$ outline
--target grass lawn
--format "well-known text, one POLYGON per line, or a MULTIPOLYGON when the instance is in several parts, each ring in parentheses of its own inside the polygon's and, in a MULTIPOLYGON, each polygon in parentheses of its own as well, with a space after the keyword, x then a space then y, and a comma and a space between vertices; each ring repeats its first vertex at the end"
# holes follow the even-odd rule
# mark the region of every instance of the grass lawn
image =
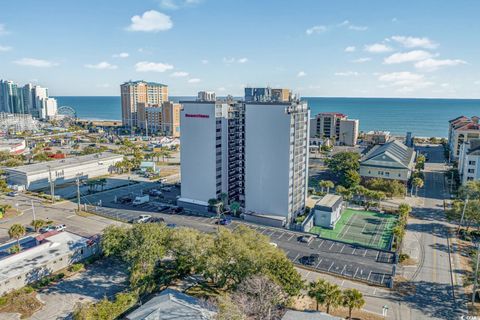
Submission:
POLYGON ((334 240, 338 240, 350 243, 354 243, 380 249, 388 250, 392 235, 392 230, 397 219, 396 215, 378 213, 367 211, 356 210, 350 209, 346 209, 342 214, 334 229, 318 227, 313 227, 310 232, 318 234, 322 237, 334 240))

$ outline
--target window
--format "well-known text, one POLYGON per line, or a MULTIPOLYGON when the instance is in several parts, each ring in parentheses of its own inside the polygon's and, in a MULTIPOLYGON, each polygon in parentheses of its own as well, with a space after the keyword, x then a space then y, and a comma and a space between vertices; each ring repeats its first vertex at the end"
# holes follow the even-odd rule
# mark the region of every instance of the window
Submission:
POLYGON ((471 160, 471 162, 470 160, 468 164, 471 165, 476 165, 476 161, 471 160))
POLYGON ((387 176, 389 176, 389 172, 385 172, 385 176, 389 177, 387 176))
POLYGON ((468 173, 475 173, 475 169, 468 169, 468 173))

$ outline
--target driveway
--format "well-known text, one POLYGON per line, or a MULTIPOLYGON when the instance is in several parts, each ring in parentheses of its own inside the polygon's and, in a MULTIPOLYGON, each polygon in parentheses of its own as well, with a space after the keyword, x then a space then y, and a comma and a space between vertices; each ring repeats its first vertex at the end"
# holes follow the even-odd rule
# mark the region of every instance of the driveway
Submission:
POLYGON ((45 304, 43 308, 34 314, 30 319, 46 320, 70 318, 76 304, 99 300, 105 297, 111 297, 117 293, 127 288, 128 285, 127 280, 126 267, 122 264, 113 262, 109 259, 103 259, 89 266, 86 271, 80 273, 40 292, 37 297, 41 301, 45 304))

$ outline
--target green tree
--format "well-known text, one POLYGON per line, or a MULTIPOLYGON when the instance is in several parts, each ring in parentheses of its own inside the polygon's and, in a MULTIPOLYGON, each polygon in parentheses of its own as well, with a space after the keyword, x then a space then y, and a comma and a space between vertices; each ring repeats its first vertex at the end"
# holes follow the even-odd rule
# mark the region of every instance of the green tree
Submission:
POLYGON ((33 228, 34 227, 35 232, 38 232, 39 229, 48 224, 47 223, 45 220, 37 219, 36 220, 32 220, 30 224, 33 228))
POLYGON ((240 308, 238 304, 232 300, 231 296, 227 293, 218 296, 216 306, 217 304, 217 313, 216 320, 247 320, 246 316, 240 308))
POLYGON ((235 201, 230 204, 230 209, 233 215, 236 216, 237 216, 240 210, 240 203, 239 203, 235 201))
POLYGON ((20 247, 19 240, 22 237, 26 234, 26 230, 24 226, 20 224, 14 224, 9 228, 8 233, 10 238, 12 238, 16 239, 17 243, 17 246, 20 247))
POLYGON ((360 184, 361 180, 360 174, 356 171, 354 170, 349 170, 345 172, 344 177, 344 186, 351 188, 356 186, 360 184))
POLYGON ((340 289, 338 285, 332 284, 322 279, 320 279, 315 282, 310 283, 308 291, 308 295, 316 301, 317 305, 316 309, 318 310, 319 305, 325 305, 327 313, 330 313, 330 308, 332 307, 334 308, 338 306, 342 303, 342 294, 340 289))
POLYGON ((423 170, 425 166, 426 158, 423 154, 419 154, 416 159, 416 163, 415 168, 419 171, 423 170))
POLYGON ((459 188, 459 197, 463 199, 469 198, 470 199, 480 199, 480 182, 479 180, 475 180, 473 181, 469 181, 464 185, 459 188))
POLYGON ((412 179, 412 187, 416 188, 415 189, 415 196, 418 196, 418 189, 423 187, 424 185, 424 181, 420 178, 417 177, 412 179))
POLYGON ((321 180, 319 183, 319 185, 323 194, 325 188, 327 190, 326 192, 328 195, 330 188, 334 188, 334 186, 335 186, 333 182, 329 180, 321 180))
POLYGON ((351 172, 348 174, 352 175, 351 171, 358 172, 360 164, 359 165, 360 154, 353 152, 340 152, 325 160, 326 164, 331 172, 336 175, 340 178, 340 183, 347 188, 352 186, 351 181, 347 181, 347 172, 351 172))
POLYGON ((343 291, 342 296, 342 305, 347 308, 348 308, 349 312, 349 319, 352 319, 352 310, 355 309, 360 309, 365 305, 365 301, 361 292, 356 289, 347 289, 343 291))

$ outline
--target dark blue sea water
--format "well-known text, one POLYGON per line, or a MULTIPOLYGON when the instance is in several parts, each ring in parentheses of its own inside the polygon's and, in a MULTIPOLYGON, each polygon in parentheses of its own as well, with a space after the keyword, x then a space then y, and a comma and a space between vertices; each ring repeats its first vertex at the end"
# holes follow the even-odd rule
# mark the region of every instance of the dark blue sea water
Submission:
MULTIPOLYGON (((396 134, 403 135, 410 130, 415 136, 432 137, 430 136, 446 137, 448 132, 448 121, 460 115, 472 116, 476 115, 480 116, 480 100, 462 99, 402 99, 380 98, 335 98, 305 97, 311 109, 312 115, 321 112, 340 112, 346 114, 353 119, 360 119, 360 131, 381 130, 386 130, 396 134)), ((120 120, 121 114, 120 97, 116 96, 109 97, 63 96, 57 98, 59 106, 67 105, 76 109, 78 118, 87 119, 120 120)), ((192 97, 172 97, 173 101, 192 99, 192 97)))

